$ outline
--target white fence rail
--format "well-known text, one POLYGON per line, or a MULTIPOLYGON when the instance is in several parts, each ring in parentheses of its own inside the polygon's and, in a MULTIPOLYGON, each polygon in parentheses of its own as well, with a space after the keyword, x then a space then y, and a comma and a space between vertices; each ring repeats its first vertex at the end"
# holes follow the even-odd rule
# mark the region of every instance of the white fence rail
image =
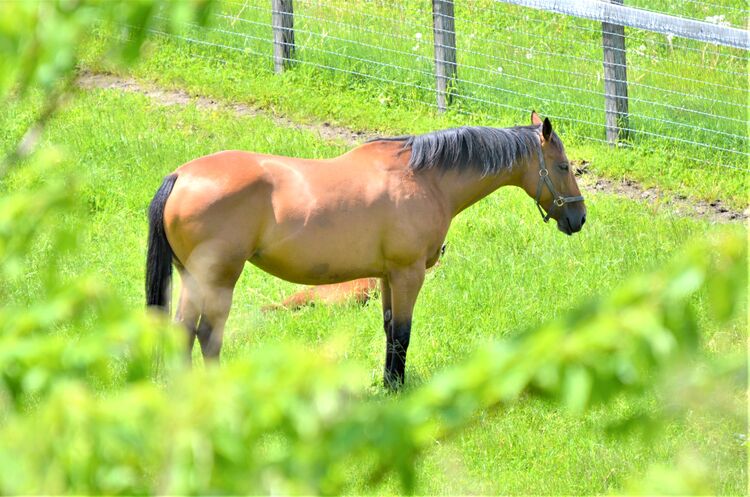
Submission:
POLYGON ((617 5, 601 1, 583 0, 495 0, 500 2, 552 12, 600 22, 646 30, 658 33, 744 49, 750 48, 748 32, 744 30, 697 20, 689 18, 684 18, 648 10, 617 5))

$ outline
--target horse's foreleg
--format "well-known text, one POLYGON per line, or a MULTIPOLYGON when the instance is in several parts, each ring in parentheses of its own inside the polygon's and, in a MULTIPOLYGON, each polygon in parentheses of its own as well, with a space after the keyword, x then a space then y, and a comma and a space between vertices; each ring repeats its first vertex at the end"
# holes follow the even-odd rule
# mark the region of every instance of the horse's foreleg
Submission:
POLYGON ((391 318, 390 328, 387 332, 387 355, 384 376, 384 384, 387 388, 396 389, 404 383, 406 355, 410 339, 413 309, 418 295, 424 280, 425 272, 425 261, 421 260, 418 264, 391 271, 388 276, 390 290, 391 318))
POLYGON ((389 334, 392 321, 391 289, 387 277, 385 277, 380 279, 381 296, 383 316, 384 332, 385 330, 386 338, 389 334))
MULTIPOLYGON (((387 342, 387 344, 391 336, 392 316, 392 309, 390 284, 387 277, 380 278, 381 292, 381 298, 383 317, 383 326, 387 342)), ((387 346, 384 373, 384 378, 388 373, 388 372, 391 367, 391 360, 390 347, 387 346)))

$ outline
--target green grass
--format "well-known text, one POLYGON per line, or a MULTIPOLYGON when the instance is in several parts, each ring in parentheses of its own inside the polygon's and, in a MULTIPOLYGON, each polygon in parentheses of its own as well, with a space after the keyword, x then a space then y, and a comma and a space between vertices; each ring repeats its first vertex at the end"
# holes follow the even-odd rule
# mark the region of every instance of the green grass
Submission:
MULTIPOLYGON (((429 274, 417 305, 407 371, 409 389, 424 382, 441 369, 459 362, 491 339, 510 337, 615 287, 628 275, 659 267, 689 238, 710 236, 717 228, 704 221, 669 216, 653 207, 598 193, 588 197, 589 221, 581 234, 569 238, 541 222, 531 200, 520 190, 502 189, 456 218, 448 237, 448 250, 440 266, 429 274)), ((175 106, 163 107, 142 96, 111 91, 82 92, 49 126, 44 140, 63 145, 71 160, 57 173, 74 175, 81 185, 82 218, 66 220, 80 228, 81 248, 65 265, 66 273, 96 273, 130 308, 141 309, 146 232, 146 206, 163 177, 180 164, 199 155, 230 148, 308 157, 330 157, 345 151, 344 144, 323 141, 310 131, 284 128, 264 117, 238 117, 230 113, 175 106)), ((481 412, 469 428, 429 450, 419 461, 417 492, 433 494, 499 493, 508 494, 592 494, 618 490, 631 478, 638 478, 652 463, 672 464, 684 448, 698 451, 711 465, 717 491, 726 494, 743 493, 747 487, 747 455, 734 436, 747 430, 742 420, 698 413, 685 420, 670 421, 660 435, 644 438, 633 434, 615 438, 605 435, 607 423, 650 407, 655 398, 637 402, 624 398, 576 418, 549 402, 526 398, 507 410, 481 412)), ((313 307, 297 312, 261 313, 260 307, 298 288, 248 266, 239 282, 227 328, 224 357, 228 361, 277 342, 296 343, 318 355, 334 350, 341 360, 362 363, 371 370, 373 403, 384 395, 380 385, 384 348, 378 299, 365 306, 313 307)), ((744 350, 747 324, 743 318, 728 329, 717 329, 698 304, 706 354, 720 358, 744 350)), ((32 116, 33 108, 16 106, 0 117, 0 150, 5 150, 32 116)), ((352 467, 350 493, 391 493, 400 490, 395 479, 373 489, 352 467)), ((2 189, 14 189, 33 180, 22 168, 7 179, 2 189)), ((8 292, 16 302, 34 302, 33 285, 8 292)), ((44 245, 34 256, 36 264, 44 264, 44 245)), ((738 406, 746 401, 737 391, 738 406)))
MULTIPOLYGON (((748 172, 732 168, 747 168, 746 156, 718 149, 748 152, 746 125, 747 59, 743 51, 628 30, 628 65, 631 125, 636 131, 632 149, 613 149, 595 140, 604 140, 600 25, 595 23, 486 1, 456 4, 459 76, 456 101, 449 112, 440 116, 434 109, 431 15, 429 3, 366 2, 355 6, 339 1, 295 3, 298 64, 281 76, 272 74, 270 12, 265 2, 225 0, 209 28, 188 28, 184 36, 194 41, 158 38, 141 64, 131 71, 137 78, 226 100, 247 102, 307 122, 330 122, 361 130, 386 134, 416 133, 461 124, 510 125, 527 123, 531 108, 550 116, 568 147, 570 158, 591 161, 591 171, 615 179, 627 177, 668 192, 706 200, 721 199, 737 209, 747 207, 748 172), (700 148, 687 142, 704 142, 715 148, 700 148), (227 19, 226 14, 237 15, 239 19, 227 19)), ((688 9, 671 6, 672 13, 698 15, 688 9)), ((95 70, 107 69, 106 65, 91 64, 95 70)))

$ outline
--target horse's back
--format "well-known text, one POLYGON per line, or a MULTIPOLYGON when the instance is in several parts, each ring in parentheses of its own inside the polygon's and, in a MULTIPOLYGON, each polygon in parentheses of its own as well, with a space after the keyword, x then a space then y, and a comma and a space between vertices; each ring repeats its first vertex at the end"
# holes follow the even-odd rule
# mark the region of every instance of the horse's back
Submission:
POLYGON ((246 259, 268 208, 272 187, 272 183, 266 172, 260 165, 257 154, 238 151, 225 151, 199 158, 182 165, 175 172, 178 177, 165 207, 164 222, 167 235, 176 257, 184 264, 198 246, 203 246, 233 259, 246 259))
POLYGON ((228 150, 197 158, 179 167, 175 171, 182 186, 196 192, 201 189, 201 195, 214 194, 223 196, 230 195, 255 183, 268 180, 266 172, 260 165, 261 155, 242 151, 228 150))

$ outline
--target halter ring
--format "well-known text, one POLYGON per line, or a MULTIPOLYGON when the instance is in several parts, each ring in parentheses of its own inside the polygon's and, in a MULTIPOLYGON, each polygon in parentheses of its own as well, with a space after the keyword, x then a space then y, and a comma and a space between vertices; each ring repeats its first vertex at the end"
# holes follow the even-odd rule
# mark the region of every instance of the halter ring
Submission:
POLYGON ((539 176, 543 178, 544 177, 548 176, 548 170, 545 168, 539 170, 539 176))
POLYGON ((559 197, 555 199, 554 202, 557 207, 562 207, 566 203, 564 198, 560 197, 559 197))

